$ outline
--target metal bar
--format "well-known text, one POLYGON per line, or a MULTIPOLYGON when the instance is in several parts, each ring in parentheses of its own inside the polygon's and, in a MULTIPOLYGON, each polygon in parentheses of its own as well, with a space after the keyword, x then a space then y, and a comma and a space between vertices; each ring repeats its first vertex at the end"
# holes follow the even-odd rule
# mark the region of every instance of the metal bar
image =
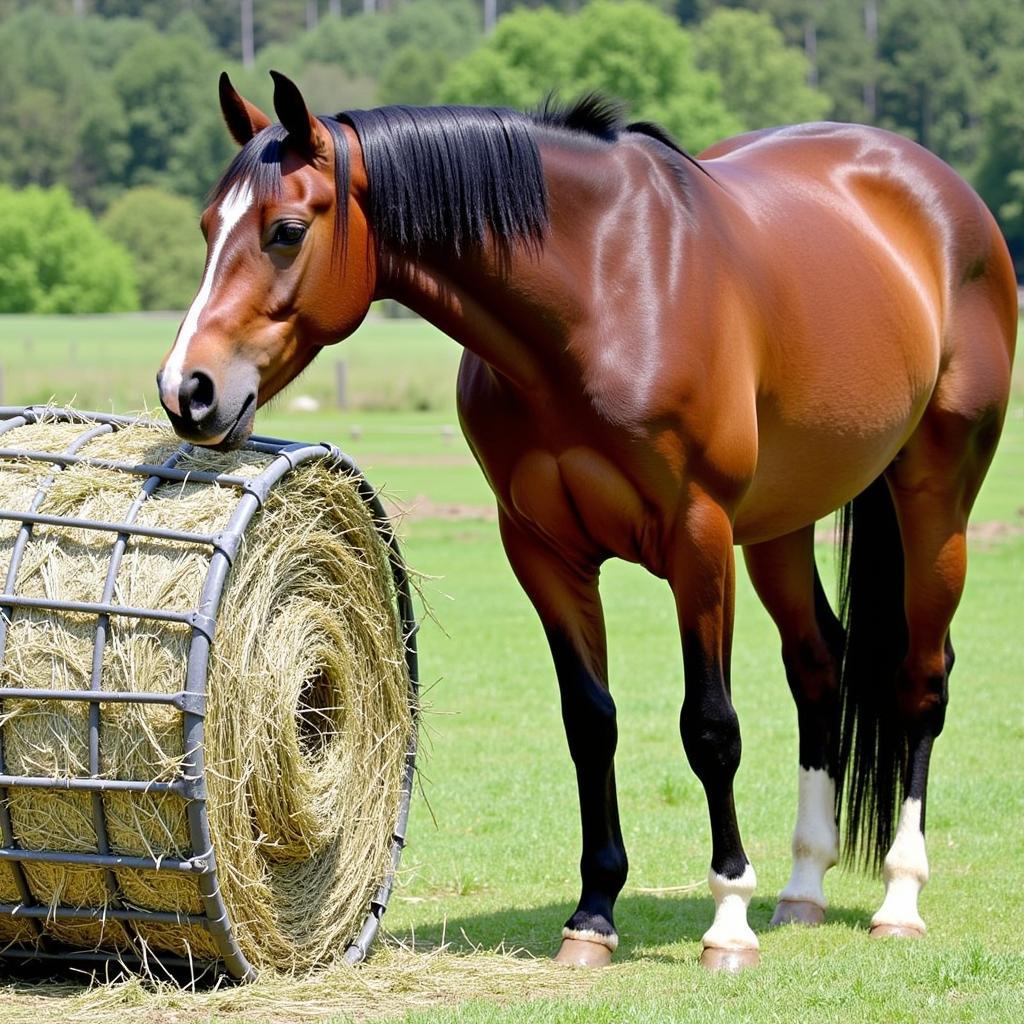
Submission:
POLYGON ((180 795, 185 795, 189 790, 189 784, 184 778, 168 782, 95 778, 27 776, 9 775, 0 775, 0 787, 78 791, 98 793, 109 792, 134 792, 152 794, 168 793, 180 795))
POLYGON ((213 873, 212 858, 208 855, 185 860, 172 858, 146 857, 123 855, 106 855, 68 851, 28 850, 17 848, 0 847, 0 862, 64 864, 91 867, 104 867, 177 872, 199 876, 213 873))
POLYGON ((219 534, 200 533, 127 523, 116 523, 98 520, 35 513, 0 510, 0 521, 12 521, 35 525, 46 525, 69 529, 81 529, 122 534, 191 543, 216 545, 219 534))
MULTIPOLYGON (((90 689, 94 694, 102 690, 103 659, 111 617, 104 613, 99 615, 94 636, 93 657, 90 680, 90 689)), ((92 777, 99 779, 101 766, 100 749, 101 711, 102 703, 99 699, 89 702, 89 770, 92 777)), ((111 790, 109 786, 91 793, 91 807, 94 831, 97 839, 97 850, 102 855, 111 855, 106 811, 102 793, 111 790)), ((117 536, 112 547, 108 570, 101 599, 105 604, 113 601, 117 577, 130 536, 122 531, 117 536)), ((133 525, 145 502, 161 484, 161 477, 149 476, 125 516, 125 523, 133 525)), ((123 909, 121 886, 114 870, 108 867, 104 872, 105 885, 111 897, 112 908, 119 911, 123 909)), ((133 944, 139 941, 138 931, 131 925, 132 918, 125 918, 123 926, 133 944)), ((180 449, 164 461, 164 468, 173 469, 185 452, 180 449)))
POLYGON ((195 612, 151 609, 97 602, 66 601, 42 598, 32 598, 10 595, 4 595, 0 598, 5 606, 69 612, 103 613, 149 620, 155 620, 181 623, 198 628, 210 628, 211 624, 207 622, 203 616, 195 612))
MULTIPOLYGON (((204 801, 192 801, 186 807, 192 848, 211 850, 211 873, 199 878, 199 887, 209 924, 209 930, 228 971, 239 980, 255 980, 256 972, 238 945, 216 875, 207 809, 204 801)), ((203 778, 205 773, 205 725, 203 717, 186 712, 183 716, 183 745, 186 752, 182 767, 184 774, 194 778, 203 778)), ((232 563, 221 550, 214 550, 198 604, 199 611, 215 622, 224 588, 232 563)), ((197 630, 193 634, 188 655, 186 673, 186 692, 205 696, 211 643, 211 637, 197 630)), ((227 536, 241 536, 261 503, 255 494, 248 492, 241 497, 223 532, 227 536)), ((281 455, 260 475, 259 486, 264 494, 293 467, 291 462, 281 455)))
POLYGON ((22 449, 0 448, 0 458, 21 459, 49 463, 63 467, 81 465, 94 468, 143 476, 158 476, 164 480, 185 483, 209 483, 246 489, 254 478, 194 470, 170 469, 164 470, 160 465, 143 463, 131 464, 110 460, 72 456, 48 452, 22 449))
POLYGON ((26 947, 8 946, 0 949, 0 957, 27 963, 35 961, 56 962, 63 966, 86 964, 104 965, 108 967, 114 965, 120 968, 136 967, 152 973, 154 967, 158 967, 169 979, 180 980, 179 976, 171 974, 169 968, 181 971, 190 985, 208 972, 215 975, 227 973, 222 964, 193 961, 176 955, 150 951, 144 956, 126 951, 120 952, 107 952, 96 950, 81 950, 65 946, 54 953, 26 947))
POLYGON ((0 420, 15 417, 25 417, 28 423, 34 424, 47 420, 87 424, 92 423, 118 427, 137 425, 157 429, 165 429, 159 421, 100 412, 82 411, 59 406, 43 405, 31 405, 29 406, 0 406, 0 420))
POLYGON ((196 696, 185 692, 120 691, 66 690, 29 688, 0 687, 0 699, 57 700, 120 703, 157 704, 169 705, 198 714, 203 713, 203 702, 197 700, 196 696))
MULTIPOLYGON (((21 563, 32 532, 32 526, 23 523, 13 546, 4 587, 6 601, 0 602, 0 666, 5 656, 9 626, 13 610, 11 600, 21 563)), ((0 785, 0 840, 5 848, 15 848, 16 842, 7 789, 0 785)), ((66 455, 73 456, 94 438, 114 431, 111 424, 94 424, 71 442, 65 450, 66 455)), ((37 903, 27 876, 19 862, 13 862, 11 868, 22 903, 30 907, 37 903)), ((53 480, 63 467, 58 467, 38 486, 29 508, 33 513, 40 507, 53 480)), ((3 728, 0 724, 0 773, 6 773, 6 761, 3 728)), ((41 926, 37 921, 33 926, 41 942, 46 940, 41 926)), ((26 418, 15 416, 14 421, 26 418)))
POLYGON ((109 920, 136 922, 155 922, 206 928, 207 920, 204 916, 174 912, 124 908, 102 907, 88 907, 76 908, 61 906, 36 906, 28 907, 18 904, 0 903, 0 916, 20 918, 29 918, 45 920, 109 920))
POLYGON ((25 425, 29 422, 23 415, 16 415, 9 418, 4 418, 0 413, 0 435, 10 430, 17 429, 25 425))

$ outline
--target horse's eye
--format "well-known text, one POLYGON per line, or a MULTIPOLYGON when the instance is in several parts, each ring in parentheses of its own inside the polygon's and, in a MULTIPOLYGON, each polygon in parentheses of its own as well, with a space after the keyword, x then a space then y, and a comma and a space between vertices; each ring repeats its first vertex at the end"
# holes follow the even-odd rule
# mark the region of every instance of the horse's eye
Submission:
POLYGON ((271 240, 271 244, 289 246, 293 246, 301 242, 304 237, 307 230, 307 226, 299 222, 286 222, 281 224, 276 228, 271 240))

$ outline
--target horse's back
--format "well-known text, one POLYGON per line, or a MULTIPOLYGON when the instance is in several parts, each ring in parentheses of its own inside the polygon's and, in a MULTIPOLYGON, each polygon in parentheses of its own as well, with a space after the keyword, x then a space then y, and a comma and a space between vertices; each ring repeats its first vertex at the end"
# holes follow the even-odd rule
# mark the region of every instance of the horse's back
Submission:
POLYGON ((885 234, 887 248, 903 257, 906 250, 923 250, 922 240, 933 241, 932 269, 938 281, 954 290, 965 277, 978 277, 990 264, 1001 288, 1007 285, 1006 247, 990 213, 970 185, 945 162, 910 139, 882 129, 864 125, 824 122, 764 129, 715 143, 700 155, 704 166, 741 204, 763 216, 766 207, 773 207, 792 232, 798 233, 803 219, 820 235, 831 214, 852 221, 864 214, 858 225, 866 234, 885 234))

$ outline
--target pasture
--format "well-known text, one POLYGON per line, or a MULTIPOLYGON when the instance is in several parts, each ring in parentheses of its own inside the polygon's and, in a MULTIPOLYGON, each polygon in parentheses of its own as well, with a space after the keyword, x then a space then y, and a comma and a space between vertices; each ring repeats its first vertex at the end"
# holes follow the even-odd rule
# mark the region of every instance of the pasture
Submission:
MULTIPOLYGON (((958 653, 946 730, 937 744, 929 796, 928 843, 933 878, 921 899, 930 934, 916 943, 868 940, 867 923, 881 898, 881 882, 847 868, 828 875, 829 921, 822 929, 766 931, 776 895, 786 880, 796 796, 796 724, 773 629, 740 568, 732 685, 745 744, 735 795, 746 848, 759 877, 749 916, 762 944, 762 967, 738 977, 709 976, 696 965, 700 936, 712 918, 705 882, 710 844, 705 799, 683 756, 677 726, 682 674, 672 602, 666 586, 633 566, 611 562, 603 575, 613 690, 619 709, 618 785, 631 874, 616 911, 622 942, 613 968, 595 975, 547 964, 577 895, 578 825, 574 779, 560 724, 556 686, 539 624, 504 561, 486 485, 458 433, 453 407, 457 346, 417 321, 375 321, 317 362, 256 424, 261 433, 339 443, 407 513, 400 529, 431 613, 420 634, 424 708, 420 777, 398 889, 383 922, 390 937, 369 965, 310 979, 264 979, 253 986, 192 995, 130 982, 88 990, 73 982, 27 982, 7 973, 0 988, 4 1020, 372 1020, 390 1016, 416 1022, 832 1021, 1018 1021, 1024 1000, 1024 944, 1021 939, 1020 858, 1024 834, 1024 721, 1021 616, 1024 597, 1024 388, 1020 374, 1002 445, 976 508, 967 590, 952 632, 958 653), (334 359, 348 362, 350 410, 333 412, 334 359), (308 393, 322 403, 318 414, 289 412, 289 398, 308 393)), ((5 404, 74 398, 81 407, 126 410, 155 403, 153 375, 177 323, 172 317, 0 318, 5 404)), ((830 565, 831 545, 823 523, 819 559, 830 565)))

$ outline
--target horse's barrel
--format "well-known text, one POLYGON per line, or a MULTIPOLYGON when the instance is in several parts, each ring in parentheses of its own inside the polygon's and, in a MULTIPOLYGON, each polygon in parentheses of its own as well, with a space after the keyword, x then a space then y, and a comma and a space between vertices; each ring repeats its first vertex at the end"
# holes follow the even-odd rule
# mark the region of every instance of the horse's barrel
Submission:
POLYGON ((66 410, 0 408, 0 900, 0 946, 7 957, 138 960, 152 968, 214 964, 243 979, 263 968, 300 969, 365 955, 387 901, 403 840, 413 771, 416 673, 411 596, 398 548, 374 492, 347 458, 331 446, 256 439, 237 452, 219 453, 183 445, 157 423, 66 410))

